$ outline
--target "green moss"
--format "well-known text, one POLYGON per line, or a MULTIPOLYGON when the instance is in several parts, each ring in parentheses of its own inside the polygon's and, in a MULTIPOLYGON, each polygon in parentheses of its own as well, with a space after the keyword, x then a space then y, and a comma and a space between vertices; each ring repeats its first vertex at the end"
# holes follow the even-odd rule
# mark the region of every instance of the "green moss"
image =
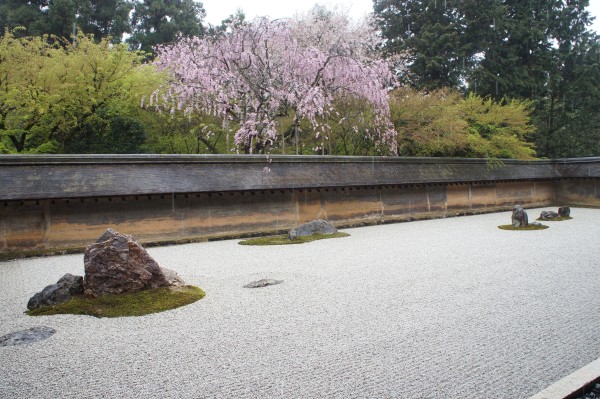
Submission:
POLYGON ((292 240, 288 239, 287 235, 283 235, 260 237, 250 239, 238 242, 241 245, 279 245, 300 244, 317 240, 335 238, 346 237, 350 235, 346 233, 339 232, 334 234, 314 234, 314 235, 298 237, 292 240))
POLYGON ((138 316, 165 311, 187 305, 202 299, 205 295, 203 290, 194 286, 187 285, 182 287, 160 288, 140 291, 135 293, 114 295, 104 295, 96 298, 85 296, 76 297, 64 303, 52 306, 43 307, 25 312, 31 316, 65 314, 88 315, 99 317, 115 317, 138 316))
POLYGON ((508 224, 510 225, 504 225, 498 226, 499 229, 508 230, 543 230, 548 228, 548 226, 544 225, 539 226, 535 225, 531 225, 531 224, 526 227, 513 227, 512 224, 508 224))
POLYGON ((573 218, 569 216, 560 216, 555 218, 549 219, 543 219, 539 218, 536 220, 541 221, 560 221, 569 220, 573 218))

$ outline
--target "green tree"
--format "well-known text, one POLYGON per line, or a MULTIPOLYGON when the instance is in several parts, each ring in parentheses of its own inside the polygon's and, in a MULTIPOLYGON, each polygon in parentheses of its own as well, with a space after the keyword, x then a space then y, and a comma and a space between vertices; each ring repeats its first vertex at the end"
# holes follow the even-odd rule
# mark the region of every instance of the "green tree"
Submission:
POLYGON ((156 45, 174 42, 179 35, 188 36, 198 36, 204 33, 202 21, 205 16, 205 12, 202 3, 192 0, 144 0, 135 4, 132 20, 133 33, 128 40, 132 49, 141 50, 152 54, 156 45))
POLYGON ((67 151, 88 152, 104 151, 115 152, 114 145, 121 143, 114 136, 118 132, 131 142, 140 143, 143 135, 142 128, 133 121, 139 119, 141 99, 156 89, 160 83, 161 78, 150 65, 142 65, 143 55, 128 51, 125 45, 112 45, 107 38, 95 43, 92 36, 78 35, 76 46, 49 36, 16 38, 8 31, 0 40, 0 130, 3 146, 12 152, 63 152, 67 151))
POLYGON ((11 31, 17 27, 25 27, 27 31, 14 33, 22 36, 29 35, 37 36, 48 33, 47 9, 48 5, 48 0, 32 0, 28 1, 18 0, 5 0, 0 3, 0 34, 7 30, 11 31))
POLYGON ((132 32, 129 19, 129 13, 133 8, 134 4, 132 0, 78 0, 78 11, 76 23, 79 29, 88 34, 92 34, 97 41, 110 37, 113 43, 120 43, 123 37, 123 34, 132 32))
POLYGON ((146 129, 148 137, 144 146, 147 152, 156 153, 181 154, 212 154, 227 153, 227 133, 229 133, 229 146, 233 148, 233 130, 227 132, 228 129, 223 127, 221 121, 209 116, 196 113, 185 114, 181 111, 176 111, 172 113, 158 113, 148 109, 139 117, 146 129))
POLYGON ((538 109, 536 113, 536 122, 540 129, 536 144, 540 154, 549 158, 567 157, 600 156, 600 116, 597 111, 600 107, 600 43, 596 37, 584 37, 581 42, 576 44, 578 48, 563 55, 555 58, 556 71, 550 76, 547 95, 542 99, 538 101, 538 109))
POLYGON ((475 157, 530 159, 536 155, 529 140, 535 129, 530 119, 531 105, 528 101, 511 100, 498 102, 472 94, 464 98, 459 92, 445 89, 431 91, 426 94, 407 88, 394 91, 391 103, 392 119, 395 127, 398 131, 399 153, 406 156, 475 157))
POLYGON ((506 98, 527 99, 534 102, 533 119, 537 127, 536 144, 538 155, 549 157, 595 155, 600 154, 598 141, 600 134, 595 115, 598 104, 598 37, 587 29, 592 20, 587 9, 590 0, 462 0, 375 0, 375 11, 382 33, 386 39, 385 49, 389 55, 409 55, 411 79, 414 87, 428 90, 445 87, 457 88, 499 101, 506 98), (452 43, 446 52, 443 43, 452 43))
POLYGON ((16 39, 12 33, 7 31, 4 36, 0 37, 0 134, 2 138, 4 148, 12 152, 23 152, 27 147, 33 149, 28 140, 40 131, 39 123, 52 105, 54 98, 52 94, 55 90, 55 84, 56 80, 47 75, 52 69, 54 61, 61 48, 50 44, 46 37, 36 37, 16 39))
POLYGON ((414 86, 425 89, 433 89, 443 87, 455 87, 460 84, 461 68, 466 56, 460 39, 464 32, 458 6, 459 2, 440 0, 412 0, 408 1, 392 0, 374 0, 374 10, 381 33, 385 41, 384 51, 388 56, 399 55, 408 63, 408 69, 404 70, 401 77, 403 81, 412 83, 414 86))
POLYGON ((133 7, 132 0, 31 0, 27 1, 17 0, 6 0, 0 7, 0 28, 2 32, 24 26, 24 31, 14 33, 24 36, 39 36, 45 34, 71 39, 76 26, 86 34, 93 34, 97 41, 110 36, 115 44, 120 42, 124 33, 130 32, 129 13, 133 7))

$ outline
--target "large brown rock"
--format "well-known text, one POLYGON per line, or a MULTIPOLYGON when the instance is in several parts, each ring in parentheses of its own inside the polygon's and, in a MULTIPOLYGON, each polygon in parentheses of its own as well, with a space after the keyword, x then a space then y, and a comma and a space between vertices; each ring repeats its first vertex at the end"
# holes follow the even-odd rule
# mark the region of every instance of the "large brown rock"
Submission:
POLYGON ((178 285, 183 285, 183 281, 171 271, 167 271, 167 277, 163 270, 141 245, 128 235, 123 235, 109 228, 97 241, 86 249, 84 256, 85 275, 84 280, 84 291, 86 295, 98 296, 108 294, 116 294, 136 292, 141 290, 178 285))

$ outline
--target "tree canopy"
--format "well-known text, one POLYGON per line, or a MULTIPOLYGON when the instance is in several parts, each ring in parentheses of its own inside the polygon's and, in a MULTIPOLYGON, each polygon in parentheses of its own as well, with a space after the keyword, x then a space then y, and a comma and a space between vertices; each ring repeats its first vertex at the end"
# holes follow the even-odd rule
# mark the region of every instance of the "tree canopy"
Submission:
POLYGON ((180 35, 185 37, 196 36, 201 36, 204 32, 202 21, 205 16, 205 12, 201 3, 194 0, 142 0, 135 3, 131 21, 132 27, 132 34, 127 40, 133 49, 153 53, 156 45, 174 42, 180 35))
POLYGON ((289 21, 260 18, 252 22, 234 26, 216 37, 198 38, 181 38, 177 43, 159 47, 157 65, 160 70, 168 71, 173 77, 168 87, 154 94, 150 103, 173 110, 201 111, 238 124, 234 142, 248 152, 260 151, 277 140, 277 117, 293 112, 295 130, 302 119, 307 119, 317 137, 326 136, 329 129, 329 119, 334 117, 333 100, 345 96, 365 99, 376 112, 371 133, 377 144, 394 149, 395 132, 389 121, 388 89, 393 81, 388 64, 369 53, 368 45, 373 38, 365 26, 353 26, 348 19, 335 14, 318 13, 318 9, 306 18, 289 21))
POLYGON ((429 90, 452 88, 499 100, 507 98, 532 100, 534 105, 533 118, 537 126, 536 148, 539 155, 548 157, 600 155, 600 132, 596 115, 600 85, 600 59, 598 55, 599 38, 588 29, 592 19, 587 9, 590 0, 557 1, 553 0, 374 0, 374 9, 377 22, 384 38, 384 50, 389 55, 400 55, 406 59, 409 68, 399 78, 418 89, 429 90))
POLYGON ((472 94, 464 97, 457 91, 446 89, 434 90, 424 94, 409 88, 402 88, 393 92, 391 104, 392 119, 398 132, 399 154, 409 156, 444 156, 463 157, 532 159, 535 155, 532 143, 527 141, 536 129, 530 121, 531 102, 516 100, 507 100, 498 102, 472 94))
POLYGON ((273 152, 307 154, 455 156, 531 158, 534 154, 531 143, 544 156, 595 155, 600 151, 600 117, 595 117, 600 101, 598 67, 600 53, 597 38, 586 30, 585 2, 569 2, 550 18, 541 16, 551 3, 545 0, 522 3, 502 0, 376 0, 377 30, 370 20, 353 21, 343 12, 316 6, 308 13, 283 20, 261 18, 248 22, 240 9, 218 26, 203 27, 204 11, 200 2, 189 0, 7 0, 0 5, 0 25, 6 29, 0 40, 0 152, 130 153, 139 151, 176 153, 273 152), (532 33, 519 25, 539 21, 532 33), (542 35, 544 23, 552 34, 542 35), (418 88, 398 87, 398 82, 418 88))
POLYGON ((128 140, 140 146, 145 137, 142 127, 131 117, 138 112, 142 96, 157 88, 160 77, 153 70, 152 65, 142 65, 143 55, 128 51, 125 45, 112 45, 106 38, 96 43, 92 37, 79 34, 75 45, 50 36, 17 38, 8 31, 0 40, 0 134, 2 138, 0 150, 15 152, 121 152, 138 152, 130 145, 125 147, 116 145, 119 141, 110 135, 121 134, 120 143, 128 140))
POLYGON ((77 28, 87 34, 92 34, 97 41, 110 36, 116 44, 120 42, 123 34, 131 32, 129 21, 129 13, 133 7, 133 0, 32 0, 28 1, 16 0, 5 0, 0 7, 0 32, 11 31, 18 27, 24 27, 23 31, 15 32, 21 36, 29 36, 52 35, 68 39, 72 39, 77 28))

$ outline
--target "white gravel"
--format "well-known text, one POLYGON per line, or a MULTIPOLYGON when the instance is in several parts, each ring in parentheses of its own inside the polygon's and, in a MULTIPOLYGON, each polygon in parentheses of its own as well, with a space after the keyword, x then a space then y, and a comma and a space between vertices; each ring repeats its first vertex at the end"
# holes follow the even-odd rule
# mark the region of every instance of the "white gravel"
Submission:
MULTIPOLYGON (((548 230, 519 232, 498 230, 497 225, 510 223, 511 212, 350 229, 350 237, 290 246, 262 247, 239 246, 236 240, 156 248, 148 250, 161 265, 175 270, 189 283, 200 286, 207 292, 206 298, 191 305, 163 313, 134 318, 102 319, 85 316, 30 317, 23 314, 29 297, 66 273, 83 274, 82 254, 0 262, 0 335, 44 324, 58 331, 47 340, 27 345, 0 347, 0 398, 492 398, 526 398, 600 356, 600 210, 574 208, 571 221, 551 222, 548 230), (283 284, 257 289, 242 288, 246 283, 263 278, 283 279, 283 284)), ((530 220, 538 216, 541 210, 528 210, 530 220)))

